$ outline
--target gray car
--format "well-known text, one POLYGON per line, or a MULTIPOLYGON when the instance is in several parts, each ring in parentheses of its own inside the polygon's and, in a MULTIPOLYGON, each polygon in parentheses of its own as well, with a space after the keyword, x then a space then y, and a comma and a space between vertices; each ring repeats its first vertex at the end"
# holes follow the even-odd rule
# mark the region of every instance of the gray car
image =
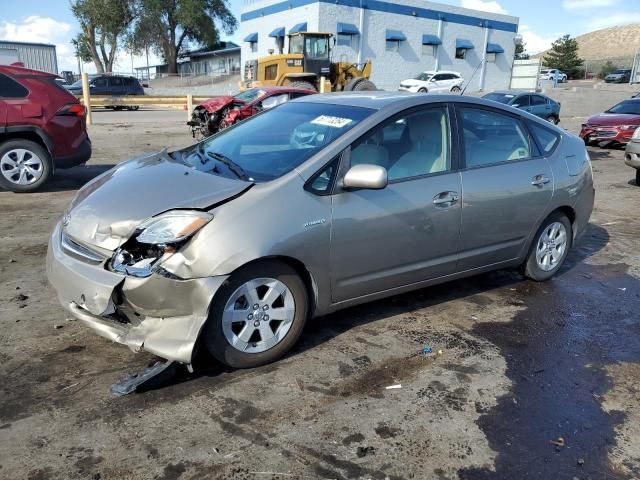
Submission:
POLYGON ((50 237, 46 271, 64 307, 101 335, 136 350, 141 348, 168 359, 190 364, 196 344, 206 348, 217 360, 234 367, 253 367, 278 359, 298 340, 307 319, 372 300, 500 268, 520 267, 527 277, 542 282, 558 272, 574 240, 587 226, 594 200, 591 164, 582 140, 523 111, 484 100, 457 96, 418 96, 400 93, 370 92, 365 93, 313 95, 273 108, 182 151, 156 153, 119 164, 81 189, 50 237))

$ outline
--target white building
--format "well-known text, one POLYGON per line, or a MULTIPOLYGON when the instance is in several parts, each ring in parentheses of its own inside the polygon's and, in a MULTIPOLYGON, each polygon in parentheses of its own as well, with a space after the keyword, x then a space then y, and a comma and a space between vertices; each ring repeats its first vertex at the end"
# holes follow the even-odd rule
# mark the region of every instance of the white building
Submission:
POLYGON ((468 91, 505 89, 509 86, 519 19, 511 16, 489 13, 419 0, 386 1, 382 0, 247 0, 241 14, 242 64, 250 60, 288 49, 287 34, 299 30, 334 33, 336 42, 332 53, 334 61, 344 60, 359 64, 370 58, 373 62, 372 80, 381 89, 395 90, 401 80, 415 76, 425 70, 449 70, 460 72, 469 83, 468 91))
POLYGON ((58 74, 58 68, 56 50, 56 46, 51 44, 33 43, 0 40, 0 65, 7 65, 18 62, 22 63, 27 68, 58 74))

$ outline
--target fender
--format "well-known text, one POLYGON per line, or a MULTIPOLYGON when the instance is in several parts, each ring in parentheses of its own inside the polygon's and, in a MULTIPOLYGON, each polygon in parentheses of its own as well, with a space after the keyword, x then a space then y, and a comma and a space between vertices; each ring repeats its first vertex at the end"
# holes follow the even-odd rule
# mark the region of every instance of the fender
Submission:
POLYGON ((27 132, 32 133, 37 135, 45 146, 51 156, 53 157, 53 143, 50 137, 39 127, 31 125, 10 125, 12 126, 0 127, 0 135, 5 134, 11 134, 27 132))

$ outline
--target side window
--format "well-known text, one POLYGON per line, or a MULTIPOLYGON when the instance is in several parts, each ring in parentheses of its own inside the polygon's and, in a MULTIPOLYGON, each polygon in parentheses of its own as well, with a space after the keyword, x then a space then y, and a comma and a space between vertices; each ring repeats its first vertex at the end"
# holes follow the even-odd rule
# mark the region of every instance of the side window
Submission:
POLYGON ((399 180, 450 170, 450 138, 448 113, 446 107, 437 107, 418 111, 395 117, 366 135, 352 146, 351 157, 351 165, 366 163, 380 165, 387 169, 389 181, 399 180))
POLYGON ((515 107, 529 107, 531 103, 530 102, 531 95, 523 95, 515 99, 512 105, 515 107))
POLYGON ((264 76, 265 74, 265 80, 275 80, 277 76, 277 72, 278 68, 276 64, 272 65, 270 65, 265 67, 265 71, 264 76))
POLYGON ((339 154, 328 166, 314 175, 305 186, 306 190, 319 195, 326 195, 331 193, 336 171, 340 156, 339 154))
POLYGON ((103 77, 98 77, 100 78, 96 78, 92 83, 93 86, 96 87, 106 87, 107 85, 107 79, 103 77))
POLYGON ((528 124, 532 134, 536 140, 540 148, 543 153, 543 155, 547 155, 551 154, 560 141, 560 136, 559 134, 541 126, 532 122, 528 124))
POLYGON ((545 98, 538 95, 532 95, 531 98, 531 105, 534 106, 546 105, 547 101, 545 98))
POLYGON ((120 87, 123 85, 123 81, 122 78, 118 77, 113 77, 109 79, 109 82, 110 86, 115 87, 120 87))
POLYGON ((443 74, 437 74, 432 77, 432 80, 437 81, 443 80, 445 79, 445 75, 443 74))
POLYGON ((289 97, 287 93, 282 94, 274 95, 264 99, 260 103, 260 107, 263 109, 269 109, 287 101, 288 101, 289 97))
POLYGON ((26 97, 29 93, 27 89, 12 79, 6 76, 7 75, 0 74, 0 98, 22 98, 26 97))
POLYGON ((465 158, 465 167, 479 167, 504 162, 531 158, 531 148, 529 135, 519 120, 513 117, 489 110, 471 108, 461 107, 462 131, 464 140, 465 158))

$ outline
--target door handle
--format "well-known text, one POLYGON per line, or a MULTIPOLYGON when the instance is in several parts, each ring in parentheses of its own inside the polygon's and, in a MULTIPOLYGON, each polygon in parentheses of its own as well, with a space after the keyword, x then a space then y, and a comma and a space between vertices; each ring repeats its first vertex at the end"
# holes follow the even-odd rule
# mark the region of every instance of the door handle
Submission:
POLYGON ((533 179, 531 183, 533 186, 542 187, 546 184, 550 182, 549 178, 542 174, 533 177, 533 179))
POLYGON ((436 207, 445 208, 453 205, 458 202, 459 198, 459 194, 456 192, 449 191, 445 192, 441 192, 433 197, 433 203, 436 207))

